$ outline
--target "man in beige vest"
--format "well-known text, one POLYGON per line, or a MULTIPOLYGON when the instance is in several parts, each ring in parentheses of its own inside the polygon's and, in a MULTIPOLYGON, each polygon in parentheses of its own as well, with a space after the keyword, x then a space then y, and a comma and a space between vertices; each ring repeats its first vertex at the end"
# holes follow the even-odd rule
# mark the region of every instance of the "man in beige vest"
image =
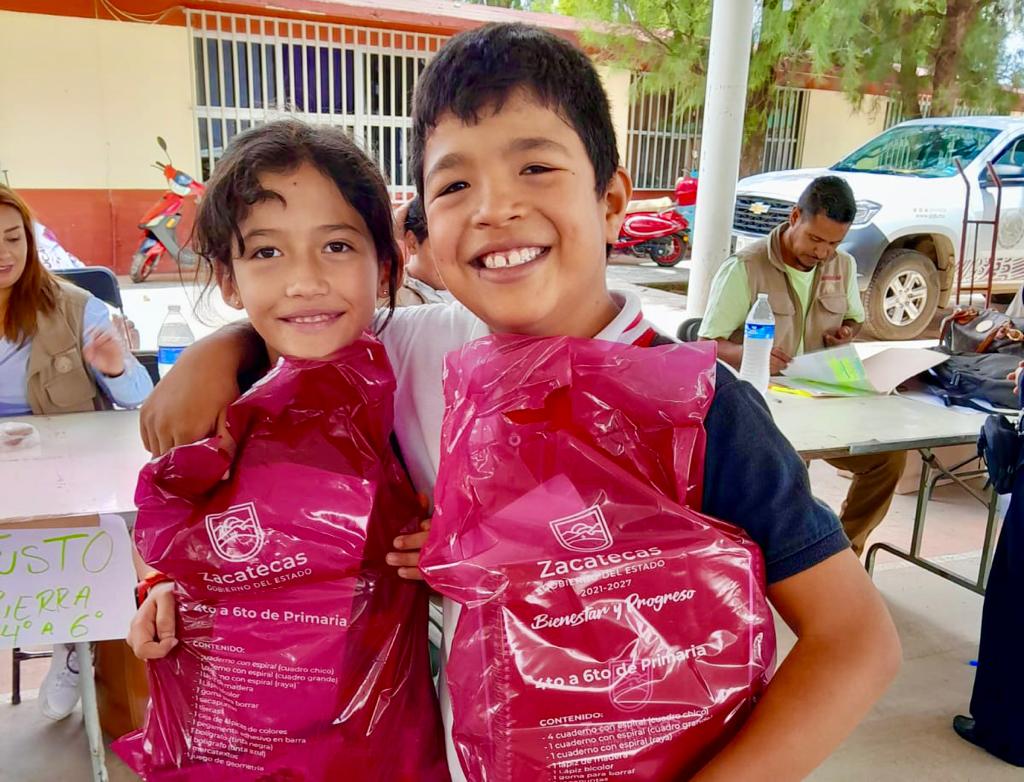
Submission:
MULTIPOLYGON (((788 221, 775 228, 768 237, 742 249, 724 263, 714 279, 699 337, 718 341, 720 358, 738 369, 742 361, 744 322, 759 293, 767 293, 776 322, 770 374, 778 375, 796 355, 849 342, 858 334, 865 318, 857 282, 856 261, 838 247, 848 232, 856 213, 855 197, 846 181, 833 175, 816 178, 803 192, 788 221)), ((844 528, 858 556, 862 552, 869 534, 884 519, 905 464, 906 452, 828 459, 829 464, 854 475, 841 515, 844 528)))

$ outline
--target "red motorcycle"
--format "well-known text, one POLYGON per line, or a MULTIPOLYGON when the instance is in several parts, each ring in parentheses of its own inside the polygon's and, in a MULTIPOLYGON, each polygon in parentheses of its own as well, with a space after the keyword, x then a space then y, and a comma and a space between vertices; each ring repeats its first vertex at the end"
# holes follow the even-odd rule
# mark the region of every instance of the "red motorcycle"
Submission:
POLYGON ((690 239, 690 223, 680 212, 680 207, 689 207, 695 203, 696 191, 696 180, 688 177, 677 180, 674 203, 668 198, 631 202, 617 242, 613 246, 614 251, 639 257, 646 257, 663 267, 675 266, 686 254, 690 239))
POLYGON ((205 192, 205 186, 172 165, 166 143, 162 137, 157 137, 157 143, 167 156, 167 163, 155 162, 155 167, 162 172, 168 183, 168 190, 142 217, 139 227, 144 233, 138 248, 133 255, 130 272, 131 279, 135 282, 142 282, 148 277, 165 253, 174 259, 181 268, 193 268, 196 264, 196 255, 189 249, 184 247, 177 234, 182 218, 182 206, 186 198, 193 197, 199 199, 205 192))

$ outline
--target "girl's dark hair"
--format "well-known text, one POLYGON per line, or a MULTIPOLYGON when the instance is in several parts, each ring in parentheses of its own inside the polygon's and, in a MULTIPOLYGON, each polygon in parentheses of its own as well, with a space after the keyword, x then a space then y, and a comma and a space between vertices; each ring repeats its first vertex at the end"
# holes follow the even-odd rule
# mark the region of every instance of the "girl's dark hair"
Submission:
POLYGON ((389 312, 381 327, 387 323, 394 311, 402 258, 394 238, 392 209, 386 184, 376 164, 344 131, 331 127, 310 125, 295 119, 283 119, 253 128, 235 137, 217 164, 198 209, 193 230, 193 242, 196 253, 214 275, 218 272, 230 274, 236 246, 243 255, 245 248, 240 225, 254 205, 271 196, 260 184, 259 177, 268 172, 290 172, 307 162, 333 181, 342 195, 363 218, 373 239, 379 264, 387 266, 389 285, 389 312))

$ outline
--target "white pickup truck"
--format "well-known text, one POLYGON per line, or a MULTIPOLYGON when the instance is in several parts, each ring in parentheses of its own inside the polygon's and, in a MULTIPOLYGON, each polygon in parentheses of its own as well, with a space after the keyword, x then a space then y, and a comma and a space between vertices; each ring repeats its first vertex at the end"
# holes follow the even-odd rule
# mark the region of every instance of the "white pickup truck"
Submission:
MULTIPOLYGON (((970 219, 993 219, 997 189, 989 179, 985 163, 992 162, 1003 186, 993 291, 1014 294, 1024 281, 1024 118, 996 117, 965 117, 912 120, 890 128, 829 168, 771 172, 739 181, 734 216, 734 238, 737 248, 760 238, 788 217, 802 190, 817 176, 835 174, 848 180, 857 199, 858 215, 842 247, 856 258, 869 331, 881 339, 913 339, 929 325, 938 307, 946 307, 955 291, 967 187, 957 172, 954 160, 961 159, 970 189, 970 219)), ((968 229, 962 287, 969 288, 973 265, 975 290, 985 287, 992 247, 992 226, 981 226, 977 234, 973 226, 968 229)))

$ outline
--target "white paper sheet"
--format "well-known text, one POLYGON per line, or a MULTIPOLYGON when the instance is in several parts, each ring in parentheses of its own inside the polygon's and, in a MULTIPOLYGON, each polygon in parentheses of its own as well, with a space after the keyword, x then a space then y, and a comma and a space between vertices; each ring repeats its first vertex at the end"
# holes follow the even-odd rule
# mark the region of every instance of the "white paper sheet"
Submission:
POLYGON ((779 385, 804 391, 815 396, 859 396, 867 394, 889 394, 904 381, 945 361, 947 357, 939 352, 919 348, 883 347, 866 343, 841 345, 835 348, 804 354, 795 358, 783 372, 783 377, 772 381, 779 385))

